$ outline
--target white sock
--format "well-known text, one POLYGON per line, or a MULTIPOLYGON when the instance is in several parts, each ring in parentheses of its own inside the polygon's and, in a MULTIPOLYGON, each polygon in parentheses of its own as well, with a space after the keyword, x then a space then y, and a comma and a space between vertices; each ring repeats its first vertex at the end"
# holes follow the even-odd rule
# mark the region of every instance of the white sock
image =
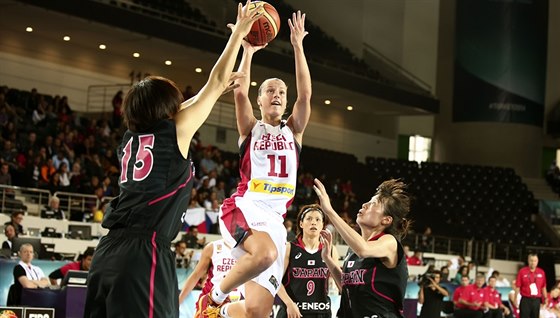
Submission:
POLYGON ((214 286, 214 287, 212 290, 211 296, 213 300, 219 304, 223 303, 226 298, 227 298, 228 294, 222 292, 219 286, 214 286))
POLYGON ((230 303, 227 304, 222 307, 221 306, 220 312, 220 316, 224 318, 231 318, 227 313, 227 308, 229 307, 230 303))

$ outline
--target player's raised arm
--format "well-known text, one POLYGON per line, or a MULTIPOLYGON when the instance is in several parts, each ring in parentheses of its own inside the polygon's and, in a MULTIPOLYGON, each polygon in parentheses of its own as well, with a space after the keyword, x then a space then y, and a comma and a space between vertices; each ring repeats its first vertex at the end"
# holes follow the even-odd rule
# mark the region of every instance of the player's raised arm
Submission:
POLYGON ((305 29, 305 21, 306 15, 299 12, 293 13, 292 18, 288 22, 291 32, 290 38, 294 51, 296 79, 297 97, 292 114, 288 120, 288 124, 292 130, 297 140, 301 145, 303 133, 308 123, 311 112, 311 100, 312 90, 311 77, 303 46, 303 39, 308 33, 305 29))
POLYGON ((251 10, 247 4, 244 8, 240 3, 238 6, 238 12, 236 24, 227 24, 232 32, 224 50, 210 73, 208 81, 196 96, 187 101, 189 107, 182 107, 183 109, 175 115, 175 119, 177 127, 178 140, 178 144, 183 154, 187 153, 191 138, 198 129, 207 118, 220 95, 228 88, 232 72, 239 49, 244 36, 248 33, 254 21, 262 16, 262 8, 258 7, 251 10))

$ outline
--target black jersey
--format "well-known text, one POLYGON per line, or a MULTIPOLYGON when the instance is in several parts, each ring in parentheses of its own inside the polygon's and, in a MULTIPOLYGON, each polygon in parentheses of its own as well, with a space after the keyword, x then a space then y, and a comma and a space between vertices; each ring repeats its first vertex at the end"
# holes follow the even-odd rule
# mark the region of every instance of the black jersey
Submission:
POLYGON ((142 133, 134 133, 128 130, 124 135, 118 153, 121 171, 119 179, 120 195, 112 201, 107 209, 102 225, 106 228, 111 229, 123 228, 153 231, 170 239, 174 239, 180 230, 182 214, 186 212, 190 198, 193 180, 193 171, 191 160, 184 158, 178 147, 175 122, 171 120, 162 120, 150 130, 142 133))
POLYGON ((305 248, 300 237, 290 243, 291 245, 288 267, 283 278, 283 283, 289 296, 298 306, 302 315, 311 314, 330 314, 331 310, 330 298, 328 296, 328 283, 329 273, 327 265, 323 261, 321 255, 322 243, 319 247, 318 251, 314 253, 309 253, 305 248))
MULTIPOLYGON (((408 271, 406 260, 402 246, 397 239, 397 252, 398 258, 396 268, 389 268, 385 267, 380 258, 360 258, 351 250, 345 259, 343 267, 342 282, 343 289, 342 291, 341 306, 337 316, 346 318, 355 317, 357 318, 378 316, 379 317, 402 317, 404 297, 407 283, 408 271)), ((372 238, 371 240, 378 240, 384 233, 372 238)))

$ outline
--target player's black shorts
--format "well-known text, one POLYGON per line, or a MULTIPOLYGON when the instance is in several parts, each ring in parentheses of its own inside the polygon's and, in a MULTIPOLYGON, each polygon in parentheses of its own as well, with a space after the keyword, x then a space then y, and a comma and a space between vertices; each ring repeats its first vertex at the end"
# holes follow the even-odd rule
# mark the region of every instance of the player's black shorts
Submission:
POLYGON ((95 252, 88 278, 88 286, 84 317, 144 317, 148 318, 163 317, 178 317, 179 312, 178 303, 178 285, 175 266, 175 259, 170 247, 170 238, 159 237, 153 232, 124 229, 110 230, 108 235, 102 238, 95 252))

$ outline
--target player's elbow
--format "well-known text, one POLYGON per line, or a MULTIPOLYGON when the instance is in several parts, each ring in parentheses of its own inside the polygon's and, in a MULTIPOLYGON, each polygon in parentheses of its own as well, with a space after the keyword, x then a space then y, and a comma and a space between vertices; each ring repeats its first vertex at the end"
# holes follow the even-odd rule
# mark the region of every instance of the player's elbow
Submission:
POLYGON ((301 92, 298 92, 298 98, 297 96, 298 102, 300 102, 310 104, 312 95, 311 89, 307 90, 305 90, 301 92))

